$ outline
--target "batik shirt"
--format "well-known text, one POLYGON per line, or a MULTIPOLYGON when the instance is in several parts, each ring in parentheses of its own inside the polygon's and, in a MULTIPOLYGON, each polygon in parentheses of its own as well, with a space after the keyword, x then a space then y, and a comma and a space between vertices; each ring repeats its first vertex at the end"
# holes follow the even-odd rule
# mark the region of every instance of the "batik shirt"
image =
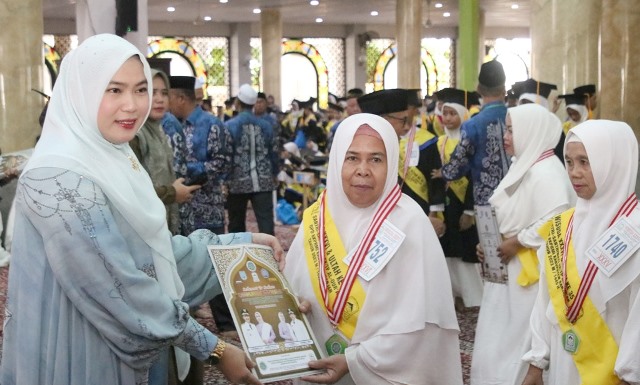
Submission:
POLYGON ((510 161, 504 150, 503 136, 506 130, 505 119, 507 110, 503 103, 498 101, 483 106, 481 112, 463 123, 461 127, 461 138, 452 155, 449 163, 445 164, 442 169, 442 177, 448 181, 456 180, 470 172, 472 178, 474 202, 478 205, 486 205, 493 192, 508 170, 510 161))
POLYGON ((183 234, 188 234, 193 231, 201 228, 210 229, 224 227, 224 199, 222 191, 222 184, 230 171, 232 156, 232 139, 227 129, 219 119, 197 106, 183 123, 183 129, 185 142, 186 184, 201 184, 202 188, 194 192, 192 200, 181 207, 181 215, 183 234))
POLYGON ((178 119, 171 113, 167 112, 162 119, 161 124, 163 130, 167 136, 173 152, 173 168, 177 178, 184 177, 186 176, 185 143, 184 135, 182 125, 178 119))
POLYGON ((243 111, 239 115, 225 123, 233 139, 233 168, 228 181, 229 193, 236 194, 270 191, 275 190, 275 178, 278 172, 279 164, 276 139, 272 127, 266 120, 257 117, 248 111, 243 111))

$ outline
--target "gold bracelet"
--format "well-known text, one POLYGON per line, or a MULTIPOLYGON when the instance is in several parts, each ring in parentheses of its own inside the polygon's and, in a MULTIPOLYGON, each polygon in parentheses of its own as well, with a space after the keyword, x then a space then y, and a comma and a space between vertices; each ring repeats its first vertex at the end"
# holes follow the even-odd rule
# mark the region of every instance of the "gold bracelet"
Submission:
POLYGON ((226 349, 226 345, 225 341, 220 338, 219 338, 217 343, 214 349, 210 354, 209 358, 209 362, 214 365, 218 364, 224 353, 225 347, 226 349))

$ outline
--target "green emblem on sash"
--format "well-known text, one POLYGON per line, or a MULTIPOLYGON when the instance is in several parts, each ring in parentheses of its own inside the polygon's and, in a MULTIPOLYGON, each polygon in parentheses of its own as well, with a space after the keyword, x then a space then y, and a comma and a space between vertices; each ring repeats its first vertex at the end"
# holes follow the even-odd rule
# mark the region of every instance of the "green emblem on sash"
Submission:
POLYGON ((562 334, 562 342, 564 350, 571 354, 575 354, 578 349, 580 342, 578 335, 571 329, 562 334))
POLYGON ((336 333, 331 336, 326 342, 325 345, 328 355, 330 356, 338 354, 344 354, 348 345, 347 342, 343 337, 336 333))

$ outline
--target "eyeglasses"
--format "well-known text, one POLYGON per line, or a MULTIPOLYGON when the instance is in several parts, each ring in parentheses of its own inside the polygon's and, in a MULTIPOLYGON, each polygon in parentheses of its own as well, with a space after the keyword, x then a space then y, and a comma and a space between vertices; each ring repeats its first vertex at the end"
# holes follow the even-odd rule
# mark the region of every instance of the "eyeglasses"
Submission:
POLYGON ((399 121, 402 121, 404 127, 405 126, 409 123, 408 122, 409 117, 407 116, 402 117, 402 118, 391 115, 386 115, 386 117, 399 121))

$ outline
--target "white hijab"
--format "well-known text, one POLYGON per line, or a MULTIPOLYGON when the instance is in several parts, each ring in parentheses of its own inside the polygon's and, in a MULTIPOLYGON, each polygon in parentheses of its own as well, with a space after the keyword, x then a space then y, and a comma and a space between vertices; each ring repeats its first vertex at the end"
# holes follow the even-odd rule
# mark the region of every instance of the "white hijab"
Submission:
MULTIPOLYGON (((596 187, 595 195, 589 200, 578 198, 576 204, 573 223, 573 243, 579 266, 586 264, 586 250, 605 231, 623 203, 635 189, 638 166, 638 145, 637 140, 630 126, 623 122, 604 120, 588 120, 570 130, 565 141, 565 154, 567 150, 567 143, 578 141, 583 143, 588 156, 596 187)), ((606 301, 621 291, 632 278, 638 275, 638 270, 630 267, 634 264, 640 265, 640 256, 636 255, 628 260, 610 279, 599 281, 606 301)), ((597 276, 603 278, 603 273, 597 276)))
MULTIPOLYGON (((443 104, 443 109, 445 107, 449 107, 455 110, 458 115, 459 115, 461 123, 469 119, 469 114, 468 109, 464 106, 457 103, 447 102, 443 104)), ((456 129, 453 130, 449 129, 445 126, 444 129, 446 136, 450 138, 459 140, 461 136, 460 126, 456 129)))
POLYGON ((140 57, 148 84, 150 109, 152 94, 151 71, 146 60, 136 47, 116 35, 102 34, 91 37, 65 56, 53 91, 41 137, 23 175, 32 168, 55 167, 70 170, 91 180, 103 190, 113 208, 119 212, 152 250, 157 279, 166 294, 175 299, 183 298, 184 287, 178 276, 171 243, 171 236, 167 226, 165 208, 156 194, 151 181, 143 167, 133 170, 129 156, 137 159, 127 143, 116 145, 109 142, 100 134, 97 121, 99 107, 108 84, 115 74, 126 61, 133 56, 140 57))
POLYGON ((543 152, 555 148, 560 138, 562 131, 562 123, 554 114, 538 104, 526 104, 510 108, 507 113, 511 120, 513 137, 514 157, 507 173, 495 190, 489 201, 496 210, 501 234, 511 236, 542 218, 552 210, 566 204, 568 199, 561 189, 568 186, 568 178, 560 160, 554 155, 539 162, 546 167, 545 173, 550 173, 544 177, 558 179, 548 186, 521 186, 530 170, 543 152), (539 201, 543 204, 533 204, 539 201))
POLYGON ((579 121, 574 123, 581 123, 587 120, 588 118, 588 110, 586 106, 584 105, 574 104, 570 104, 566 106, 566 110, 570 108, 576 111, 580 115, 580 119, 579 121))
POLYGON ((383 200, 397 183, 397 173, 399 158, 399 146, 397 136, 391 125, 382 117, 370 114, 362 113, 349 116, 340 125, 340 129, 336 131, 330 154, 327 172, 327 181, 326 185, 328 209, 338 229, 346 250, 350 250, 357 245, 366 232, 370 221, 383 200), (387 167, 386 181, 382 195, 374 204, 366 208, 359 208, 351 204, 344 193, 341 174, 346 153, 352 142, 354 135, 358 128, 365 124, 371 126, 382 138, 386 149, 387 167))

